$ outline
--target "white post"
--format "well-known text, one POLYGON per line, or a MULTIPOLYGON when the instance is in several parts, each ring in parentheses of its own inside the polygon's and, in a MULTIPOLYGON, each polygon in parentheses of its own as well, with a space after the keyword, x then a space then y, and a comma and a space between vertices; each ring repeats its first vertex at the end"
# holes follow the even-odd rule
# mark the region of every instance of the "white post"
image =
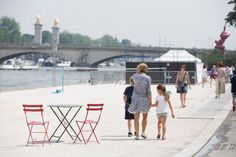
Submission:
POLYGON ((52 86, 56 86, 56 59, 57 47, 59 43, 59 20, 54 20, 54 25, 52 27, 52 49, 53 63, 54 69, 53 67, 52 74, 52 86))

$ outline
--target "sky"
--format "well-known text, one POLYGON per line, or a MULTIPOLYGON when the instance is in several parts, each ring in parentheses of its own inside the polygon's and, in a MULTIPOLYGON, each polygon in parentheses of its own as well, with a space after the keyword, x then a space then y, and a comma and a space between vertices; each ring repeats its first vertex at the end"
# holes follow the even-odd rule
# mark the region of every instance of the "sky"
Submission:
MULTIPOLYGON (((60 19, 60 31, 67 31, 87 35, 95 39, 99 38, 106 34, 112 35, 120 40, 126 38, 130 39, 134 43, 138 43, 144 46, 164 46, 192 48, 212 48, 214 45, 214 40, 219 40, 219 36, 223 29, 225 22, 224 20, 228 12, 232 10, 233 6, 226 3, 230 0, 38 0, 0 0, 0 16, 7 16, 15 18, 20 24, 21 32, 33 34, 34 30, 35 17, 38 15, 42 16, 43 29, 51 31, 51 28, 55 19, 60 19)), ((227 26, 227 32, 231 34, 225 43, 226 49, 236 50, 236 28, 227 26)))

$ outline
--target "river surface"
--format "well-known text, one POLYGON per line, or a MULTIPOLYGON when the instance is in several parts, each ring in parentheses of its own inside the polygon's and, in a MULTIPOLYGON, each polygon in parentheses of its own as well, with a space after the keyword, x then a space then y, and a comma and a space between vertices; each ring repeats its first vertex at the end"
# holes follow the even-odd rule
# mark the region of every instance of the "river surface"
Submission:
POLYGON ((119 83, 124 82, 125 78, 125 72, 124 68, 102 68, 98 69, 80 68, 79 69, 71 67, 63 68, 44 68, 42 67, 38 70, 0 70, 0 92, 7 91, 25 89, 30 89, 34 88, 47 87, 67 85, 75 84, 88 83, 94 84, 101 83, 119 83))
POLYGON ((87 83, 90 79, 90 72, 88 71, 65 70, 64 69, 64 73, 60 68, 55 70, 57 71, 55 72, 50 68, 41 68, 38 70, 29 70, 25 71, 21 70, 0 70, 0 92, 3 91, 16 90, 23 89, 27 89, 43 87, 47 87, 55 85, 60 86, 62 83, 62 79, 64 74, 64 83, 65 85, 72 84, 87 83))

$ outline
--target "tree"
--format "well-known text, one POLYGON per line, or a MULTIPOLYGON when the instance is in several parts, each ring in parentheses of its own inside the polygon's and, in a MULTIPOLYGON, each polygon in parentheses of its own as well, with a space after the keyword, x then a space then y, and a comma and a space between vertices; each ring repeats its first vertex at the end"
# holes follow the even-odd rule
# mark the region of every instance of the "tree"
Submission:
POLYGON ((52 40, 51 33, 52 32, 50 32, 46 30, 47 31, 43 31, 42 34, 42 43, 49 43, 50 44, 52 40))
POLYGON ((227 3, 229 4, 233 4, 234 5, 233 10, 234 11, 231 11, 228 13, 226 19, 225 17, 226 22, 230 24, 230 25, 235 27, 236 25, 236 0, 231 0, 227 3))
POLYGON ((0 18, 0 42, 5 42, 9 43, 7 42, 14 43, 20 43, 21 39, 20 27, 18 23, 15 20, 15 19, 7 17, 7 16, 0 18))
POLYGON ((209 52, 209 53, 202 56, 201 57, 202 61, 207 65, 210 66, 214 64, 218 64, 217 63, 224 60, 224 55, 217 50, 215 48, 213 51, 209 52))
POLYGON ((121 41, 121 45, 126 46, 132 46, 132 42, 128 39, 124 39, 121 41))
POLYGON ((81 35, 82 34, 75 33, 77 34, 72 34, 72 44, 84 45, 89 46, 92 44, 92 41, 90 37, 81 35))
POLYGON ((34 36, 30 34, 23 34, 21 38, 21 43, 24 44, 29 45, 27 44, 32 44, 33 38, 34 36))
POLYGON ((116 38, 111 37, 113 36, 108 35, 104 35, 103 37, 96 40, 96 44, 102 46, 119 46, 120 44, 119 40, 116 38))
POLYGON ((59 40, 60 44, 71 44, 72 42, 72 34, 66 31, 65 31, 61 33, 60 32, 59 40))

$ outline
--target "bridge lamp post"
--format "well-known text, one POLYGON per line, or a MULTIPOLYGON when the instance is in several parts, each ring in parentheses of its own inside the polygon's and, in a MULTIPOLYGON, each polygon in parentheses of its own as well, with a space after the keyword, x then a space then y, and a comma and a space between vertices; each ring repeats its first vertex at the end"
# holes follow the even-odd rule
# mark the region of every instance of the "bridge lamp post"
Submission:
POLYGON ((59 43, 59 20, 54 20, 54 23, 52 27, 52 49, 53 63, 53 67, 54 67, 52 71, 52 86, 56 86, 56 59, 57 47, 59 43))

